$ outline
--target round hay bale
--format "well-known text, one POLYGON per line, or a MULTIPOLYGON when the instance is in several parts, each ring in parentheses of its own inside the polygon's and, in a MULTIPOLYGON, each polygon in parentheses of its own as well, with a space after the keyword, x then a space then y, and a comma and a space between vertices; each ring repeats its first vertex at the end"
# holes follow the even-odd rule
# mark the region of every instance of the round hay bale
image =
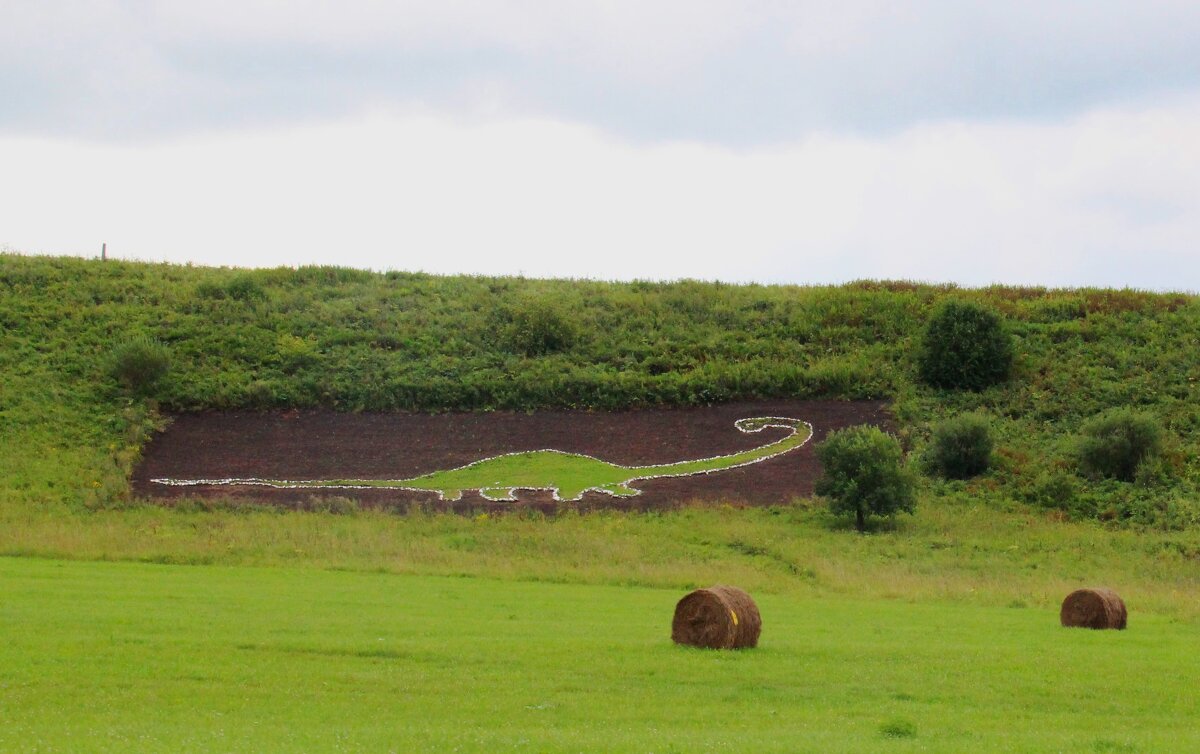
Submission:
POLYGON ((1077 590, 1068 595, 1062 604, 1060 615, 1061 624, 1065 627, 1083 627, 1095 629, 1113 629, 1122 630, 1126 628, 1127 614, 1125 604, 1116 593, 1108 589, 1093 589, 1088 588, 1077 590))
POLYGON ((755 602, 746 592, 734 587, 717 585, 706 589, 699 589, 688 594, 677 603, 672 624, 672 640, 676 643, 690 646, 717 649, 735 649, 756 647, 761 631, 761 617, 755 602))

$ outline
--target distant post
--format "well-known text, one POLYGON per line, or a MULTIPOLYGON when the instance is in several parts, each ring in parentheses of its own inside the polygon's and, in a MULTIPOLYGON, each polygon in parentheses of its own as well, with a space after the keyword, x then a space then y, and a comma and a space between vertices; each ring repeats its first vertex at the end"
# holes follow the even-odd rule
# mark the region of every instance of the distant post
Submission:
POLYGON ((106 243, 102 243, 102 253, 101 257, 102 261, 106 261, 106 243))

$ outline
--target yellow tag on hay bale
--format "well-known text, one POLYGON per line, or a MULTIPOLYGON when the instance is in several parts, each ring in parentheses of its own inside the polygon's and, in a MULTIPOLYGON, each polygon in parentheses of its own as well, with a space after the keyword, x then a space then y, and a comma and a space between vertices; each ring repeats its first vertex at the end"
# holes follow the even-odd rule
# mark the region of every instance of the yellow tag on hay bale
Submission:
POLYGON ((730 612, 734 625, 737 626, 738 624, 738 619, 737 615, 735 611, 731 609, 730 612))

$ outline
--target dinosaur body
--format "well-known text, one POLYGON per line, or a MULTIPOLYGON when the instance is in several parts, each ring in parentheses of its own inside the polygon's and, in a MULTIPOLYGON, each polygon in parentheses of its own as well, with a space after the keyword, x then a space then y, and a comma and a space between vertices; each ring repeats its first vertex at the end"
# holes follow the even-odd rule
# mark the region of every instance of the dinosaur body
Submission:
POLYGON ((717 457, 646 466, 622 466, 589 456, 553 450, 526 451, 491 457, 460 467, 397 480, 346 479, 298 481, 250 478, 236 479, 155 479, 154 482, 177 486, 220 485, 255 485, 283 488, 369 489, 384 488, 436 492, 441 500, 457 501, 465 490, 477 490, 488 500, 515 500, 517 490, 551 490, 556 500, 578 501, 589 490, 620 497, 636 496, 641 492, 629 484, 641 480, 709 473, 759 462, 802 446, 812 435, 812 425, 797 419, 774 417, 758 417, 738 420, 735 425, 741 432, 754 433, 770 427, 789 430, 789 434, 780 440, 748 450, 717 457))

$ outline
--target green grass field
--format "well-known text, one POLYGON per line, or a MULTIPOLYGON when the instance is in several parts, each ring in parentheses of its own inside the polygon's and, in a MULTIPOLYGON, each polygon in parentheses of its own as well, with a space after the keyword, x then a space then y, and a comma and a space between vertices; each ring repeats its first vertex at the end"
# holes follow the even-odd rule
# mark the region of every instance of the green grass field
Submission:
POLYGON ((0 620, 6 639, 0 646, 0 751, 691 751, 867 752, 890 751, 1187 751, 1200 747, 1194 680, 1200 670, 1196 625, 1136 612, 1126 633, 1061 629, 1054 610, 759 595, 765 626, 759 650, 736 653, 681 649, 669 642, 669 621, 678 590, 395 575, 298 568, 203 567, 0 559, 0 620))
POLYGON ((928 505, 867 536, 855 534, 817 505, 771 509, 693 508, 658 514, 459 516, 167 509, 151 506, 76 512, 0 503, 0 627, 0 751, 705 751, 1191 751, 1200 743, 1194 723, 1200 630, 1198 532, 1139 532, 975 506, 928 505), (738 653, 681 650, 669 642, 671 608, 687 590, 717 582, 735 583, 753 592, 766 622, 760 649, 738 653), (1095 632, 1058 627, 1057 604, 1075 586, 1103 584, 1118 588, 1131 608, 1129 631, 1095 632))

